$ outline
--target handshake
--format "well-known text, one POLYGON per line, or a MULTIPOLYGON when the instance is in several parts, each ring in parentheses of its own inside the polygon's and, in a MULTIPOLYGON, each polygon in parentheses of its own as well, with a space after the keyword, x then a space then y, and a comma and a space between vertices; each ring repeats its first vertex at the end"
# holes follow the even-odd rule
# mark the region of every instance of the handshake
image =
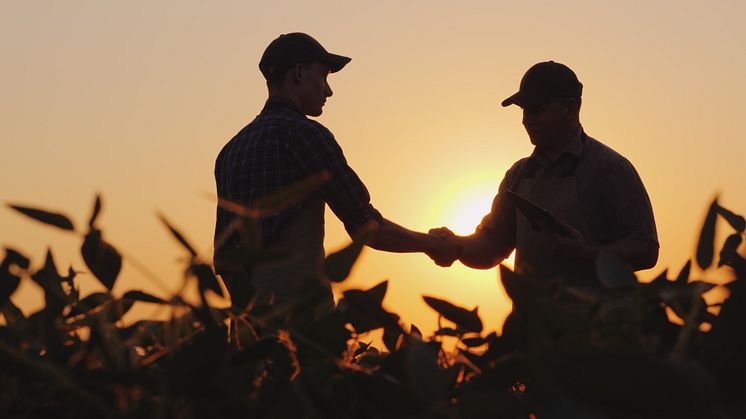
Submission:
POLYGON ((433 238, 431 245, 425 253, 439 266, 444 267, 449 267, 460 257, 463 250, 463 244, 460 238, 452 231, 446 227, 430 229, 428 235, 433 238))

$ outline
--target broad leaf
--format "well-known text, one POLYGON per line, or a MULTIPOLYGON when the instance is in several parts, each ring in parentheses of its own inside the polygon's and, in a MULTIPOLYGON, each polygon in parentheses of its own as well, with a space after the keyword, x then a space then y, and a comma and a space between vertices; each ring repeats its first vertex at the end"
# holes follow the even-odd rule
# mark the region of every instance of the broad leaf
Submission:
POLYGON ((737 215, 726 209, 718 205, 717 207, 717 211, 737 232, 742 233, 746 230, 746 220, 743 216, 737 215))
POLYGON ((382 292, 384 295, 387 281, 382 282, 369 290, 348 290, 344 292, 344 303, 339 304, 346 307, 347 314, 350 322, 358 333, 362 333, 382 327, 397 329, 402 329, 398 322, 398 315, 388 312, 382 308, 382 292))
POLYGON ((352 241, 349 245, 342 249, 329 255, 324 262, 324 272, 330 281, 335 282, 341 282, 348 278, 352 269, 360 254, 363 248, 372 235, 372 231, 368 230, 359 237, 352 241))
POLYGON ((74 227, 72 221, 65 215, 58 213, 48 212, 48 211, 11 204, 8 204, 8 206, 21 213, 40 222, 70 231, 74 231, 74 227))
POLYGON ((718 203, 716 197, 710 206, 702 227, 697 248, 697 263, 701 269, 706 269, 711 265, 713 260, 715 234, 716 232, 716 226, 718 203))
POLYGON ((743 239, 741 235, 737 233, 729 236, 726 240, 721 251, 719 256, 718 267, 720 267, 724 265, 735 266, 735 261, 739 259, 740 255, 738 254, 737 250, 741 244, 743 239))
POLYGON ((398 327, 386 327, 384 329, 383 340, 384 344, 389 351, 392 352, 396 351, 399 347, 400 340, 402 336, 405 336, 402 329, 398 327))
POLYGON ((108 290, 112 289, 120 272, 122 264, 121 256, 115 248, 103 240, 99 230, 93 228, 85 237, 84 242, 81 248, 81 254, 87 266, 96 277, 108 290))
POLYGON ((424 301, 432 308, 447 319, 453 322, 460 327, 468 331, 481 332, 483 328, 483 325, 481 320, 477 313, 477 309, 470 311, 452 304, 450 302, 433 297, 423 296, 424 301))

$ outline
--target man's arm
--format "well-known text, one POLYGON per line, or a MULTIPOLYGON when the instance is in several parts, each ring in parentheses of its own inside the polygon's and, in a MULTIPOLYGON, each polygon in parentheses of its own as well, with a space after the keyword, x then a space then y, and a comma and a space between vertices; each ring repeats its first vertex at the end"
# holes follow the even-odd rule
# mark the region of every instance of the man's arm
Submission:
POLYGON ((299 146, 288 151, 294 154, 299 166, 309 175, 323 171, 329 174, 329 180, 320 190, 320 195, 342 222, 349 235, 354 238, 360 237, 361 234, 372 233, 368 243, 370 247, 380 250, 399 253, 414 252, 425 252, 443 257, 449 257, 458 253, 458 244, 404 228, 386 219, 371 205, 369 192, 358 176, 348 164, 341 148, 330 132, 319 123, 311 123, 307 134, 298 137, 299 146))
POLYGON ((444 258, 429 254, 436 264, 446 267, 451 265, 455 260, 459 260, 466 266, 476 269, 488 269, 492 268, 507 258, 513 249, 512 247, 500 244, 494 237, 492 233, 486 230, 478 230, 473 234, 469 236, 457 236, 452 231, 445 227, 431 229, 429 234, 438 237, 444 238, 457 244, 460 249, 460 253, 452 258, 444 258))
POLYGON ((594 260, 600 253, 605 252, 614 255, 629 266, 635 271, 652 268, 657 262, 659 251, 659 247, 657 242, 650 240, 631 238, 623 238, 597 246, 589 246, 578 231, 562 221, 563 227, 567 230, 563 235, 553 232, 548 232, 548 239, 552 241, 556 251, 564 256, 584 260, 594 260))
POLYGON ((365 230, 371 231, 372 235, 368 245, 377 250, 400 253, 405 253, 422 252, 431 255, 435 255, 439 258, 447 259, 451 258, 455 259, 460 252, 460 244, 454 241, 439 237, 410 230, 384 218, 380 223, 374 222, 367 226, 360 229, 361 231, 353 235, 364 234, 365 230))

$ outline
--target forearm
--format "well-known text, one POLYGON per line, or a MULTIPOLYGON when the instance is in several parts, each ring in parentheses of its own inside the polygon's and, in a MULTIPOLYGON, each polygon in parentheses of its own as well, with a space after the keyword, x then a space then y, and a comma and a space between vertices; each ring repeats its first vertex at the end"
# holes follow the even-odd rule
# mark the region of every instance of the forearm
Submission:
POLYGON ((478 269, 489 269, 494 267, 505 259, 511 252, 513 248, 504 248, 499 245, 491 238, 479 233, 475 233, 474 235, 463 237, 456 236, 461 245, 462 251, 459 257, 461 263, 471 268, 478 269))
POLYGON ((375 228, 370 242, 367 244, 371 247, 378 250, 399 253, 428 252, 432 251, 438 247, 439 239, 430 235, 410 230, 384 218, 381 223, 375 228))
POLYGON ((659 251, 658 245, 654 241, 625 238, 592 248, 589 256, 595 258, 600 252, 606 252, 615 256, 628 265, 635 271, 652 268, 657 262, 659 251))

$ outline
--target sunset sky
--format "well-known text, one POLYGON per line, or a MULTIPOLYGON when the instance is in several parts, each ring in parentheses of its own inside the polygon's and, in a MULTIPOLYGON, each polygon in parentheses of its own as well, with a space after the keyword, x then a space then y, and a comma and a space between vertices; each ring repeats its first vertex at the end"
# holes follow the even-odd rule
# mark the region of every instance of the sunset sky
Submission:
MULTIPOLYGON (((266 98, 266 87, 256 64, 267 44, 281 33, 303 31, 317 38, 330 51, 352 57, 352 63, 328 79, 334 92, 318 120, 334 133, 351 165, 370 189, 373 204, 390 220, 419 231, 444 225, 469 234, 486 212, 506 169, 532 151, 517 107, 501 108, 500 101, 515 92, 525 70, 538 61, 554 60, 571 66, 585 86, 581 119, 587 133, 623 154, 634 164, 646 186, 655 211, 661 247, 658 267, 639 276, 649 279, 668 266, 676 273, 691 255, 706 206, 717 192, 723 205, 740 214, 746 213, 744 108, 746 63, 746 3, 734 1, 462 1, 361 1, 269 2, 247 1, 4 1, 0 2, 0 116, 0 176, 1 200, 62 211, 83 228, 97 191, 103 195, 104 209, 99 221, 106 237, 128 257, 148 267, 169 289, 161 289, 126 262, 114 293, 139 288, 162 296, 178 287, 186 255, 154 216, 161 210, 210 258, 215 214, 213 166, 221 146, 258 113, 266 98)), ((433 295, 470 308, 477 305, 490 330, 499 328, 510 307, 499 284, 496 270, 474 271, 457 264, 448 269, 438 268, 425 256, 388 254, 367 249, 350 279, 338 288, 367 287, 389 278, 386 306, 427 331, 435 328, 435 316, 419 296, 433 295)), ((86 270, 77 252, 81 238, 41 225, 3 207, 0 211, 0 243, 26 253, 38 269, 49 245, 55 250, 59 267, 86 270)), ((327 209, 327 251, 333 251, 350 241, 338 219, 327 209)), ((13 298, 27 313, 39 306, 41 292, 27 280, 13 298)), ((78 276, 84 294, 100 288, 91 274, 78 276)))

